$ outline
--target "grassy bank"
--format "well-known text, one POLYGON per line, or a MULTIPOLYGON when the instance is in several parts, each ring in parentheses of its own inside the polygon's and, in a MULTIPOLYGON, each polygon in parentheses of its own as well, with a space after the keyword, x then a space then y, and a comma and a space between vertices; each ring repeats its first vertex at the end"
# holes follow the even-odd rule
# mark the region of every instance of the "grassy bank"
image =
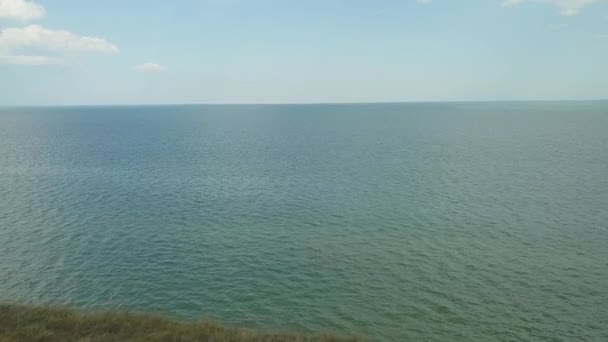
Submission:
POLYGON ((358 341, 353 338, 343 338, 331 336, 306 336, 295 334, 286 334, 268 333, 243 329, 222 327, 219 323, 207 322, 181 322, 157 315, 115 312, 85 313, 66 308, 50 307, 32 307, 9 305, 0 305, 0 342, 17 341, 233 341, 237 342, 246 341, 271 341, 275 342, 286 341, 358 341))

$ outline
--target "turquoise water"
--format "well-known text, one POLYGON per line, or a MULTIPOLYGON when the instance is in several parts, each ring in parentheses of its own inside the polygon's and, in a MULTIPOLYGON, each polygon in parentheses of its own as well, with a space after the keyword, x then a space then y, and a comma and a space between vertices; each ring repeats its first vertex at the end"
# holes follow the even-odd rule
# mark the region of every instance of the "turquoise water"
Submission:
POLYGON ((212 317, 237 326, 309 332, 322 331, 363 336, 372 341, 431 340, 443 341, 532 340, 608 340, 608 102, 544 102, 530 103, 225 106, 92 107, 0 109, 0 302, 35 303, 69 303, 86 309, 121 308, 158 311, 181 318, 212 317))

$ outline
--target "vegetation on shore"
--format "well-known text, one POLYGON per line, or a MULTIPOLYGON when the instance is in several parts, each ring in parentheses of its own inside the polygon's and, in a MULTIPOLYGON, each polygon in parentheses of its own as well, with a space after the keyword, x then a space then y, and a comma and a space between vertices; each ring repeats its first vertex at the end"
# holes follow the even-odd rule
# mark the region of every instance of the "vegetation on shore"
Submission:
POLYGON ((357 338, 346 338, 320 335, 316 336, 308 336, 293 334, 269 333, 237 328, 229 328, 213 322, 181 322, 158 315, 123 312, 101 312, 97 313, 79 312, 72 309, 60 307, 33 307, 13 305, 0 305, 0 342, 17 341, 180 341, 232 341, 236 342, 249 341, 270 341, 274 342, 289 341, 311 341, 320 342, 357 341, 357 338))

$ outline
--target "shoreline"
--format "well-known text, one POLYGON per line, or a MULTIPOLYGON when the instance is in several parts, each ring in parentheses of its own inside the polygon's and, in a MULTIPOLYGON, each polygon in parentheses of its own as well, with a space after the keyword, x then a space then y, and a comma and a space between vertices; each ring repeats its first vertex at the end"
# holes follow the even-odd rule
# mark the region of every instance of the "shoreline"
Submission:
POLYGON ((7 341, 100 341, 232 341, 236 342, 249 341, 271 341, 276 342, 291 341, 339 342, 362 341, 355 337, 344 337, 322 334, 310 335, 294 333, 271 332, 225 326, 220 323, 212 321, 203 321, 193 322, 176 320, 157 313, 145 313, 122 311, 107 311, 89 312, 61 306, 34 306, 1 304, 0 309, 0 341, 7 341))

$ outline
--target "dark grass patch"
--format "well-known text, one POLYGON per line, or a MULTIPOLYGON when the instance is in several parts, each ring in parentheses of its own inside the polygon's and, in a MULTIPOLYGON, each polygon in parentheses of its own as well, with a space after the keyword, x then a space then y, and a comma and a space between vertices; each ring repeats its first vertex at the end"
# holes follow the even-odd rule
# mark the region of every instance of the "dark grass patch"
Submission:
POLYGON ((0 342, 17 341, 80 341, 84 342, 103 341, 208 341, 219 342, 227 341, 240 342, 244 341, 277 342, 302 342, 306 341, 323 342, 336 342, 359 341, 357 338, 339 337, 327 335, 310 336, 295 334, 270 333, 244 329, 225 327, 219 323, 210 321, 192 322, 183 322, 171 319, 155 314, 147 314, 124 312, 80 312, 66 307, 33 307, 14 305, 0 305, 0 342))

